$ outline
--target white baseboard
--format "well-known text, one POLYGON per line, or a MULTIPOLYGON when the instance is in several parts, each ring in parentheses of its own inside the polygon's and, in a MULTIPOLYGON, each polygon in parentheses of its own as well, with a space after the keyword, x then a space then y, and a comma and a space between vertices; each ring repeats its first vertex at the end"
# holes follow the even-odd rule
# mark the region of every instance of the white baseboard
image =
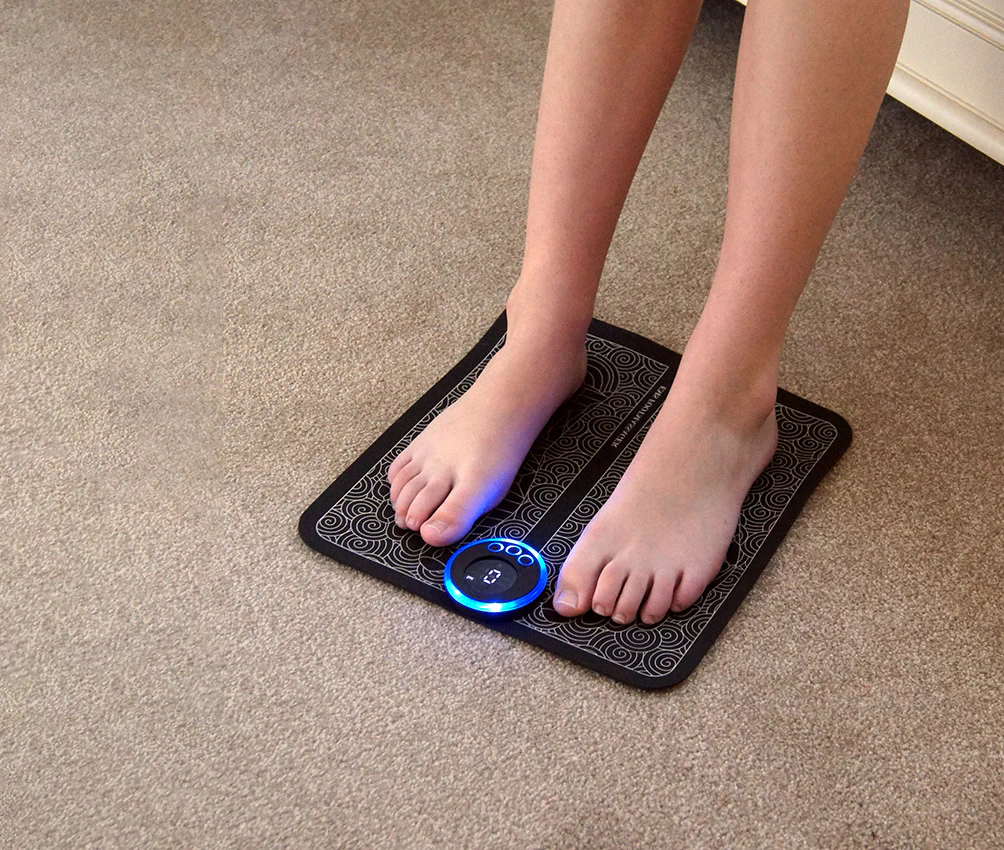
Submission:
POLYGON ((887 88, 890 95, 998 162, 1004 164, 1004 126, 997 120, 956 97, 933 82, 904 66, 898 65, 887 88))
POLYGON ((997 161, 1004 164, 1004 0, 912 0, 909 20, 895 70, 888 89, 891 95, 997 161))

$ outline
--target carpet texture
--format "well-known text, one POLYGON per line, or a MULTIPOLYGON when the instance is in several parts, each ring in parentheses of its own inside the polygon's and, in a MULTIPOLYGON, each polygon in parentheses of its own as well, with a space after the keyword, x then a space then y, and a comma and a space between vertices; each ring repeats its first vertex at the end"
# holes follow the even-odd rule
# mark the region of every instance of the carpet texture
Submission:
MULTIPOLYGON (((373 439, 468 349, 498 313, 519 269, 529 163, 550 10, 544 2, 108 2, 7 0, 0 18, 1 327, 0 332, 0 847, 664 848, 703 847, 995 848, 1004 843, 1004 525, 1002 403, 1004 388, 1004 169, 889 98, 793 321, 780 379, 786 388, 842 413, 855 429, 855 444, 821 485, 738 613, 690 679, 671 692, 641 693, 484 628, 313 553, 296 536, 298 514, 373 439)), ((645 155, 612 248, 595 314, 679 351, 699 313, 716 260, 724 207, 730 93, 743 10, 727 0, 708 0, 686 61, 645 155)))

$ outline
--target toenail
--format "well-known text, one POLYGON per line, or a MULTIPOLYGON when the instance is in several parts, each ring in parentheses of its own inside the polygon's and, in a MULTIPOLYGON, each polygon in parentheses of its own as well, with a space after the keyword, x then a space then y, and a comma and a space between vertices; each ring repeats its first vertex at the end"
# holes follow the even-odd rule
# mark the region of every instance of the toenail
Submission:
POLYGON ((438 520, 431 520, 425 523, 425 527, 427 527, 437 532, 442 533, 446 531, 447 527, 445 522, 438 520))
POLYGON ((608 616, 608 611, 605 606, 597 604, 593 606, 594 612, 600 616, 608 616))
POLYGON ((617 613, 612 617, 613 621, 619 625, 624 625, 629 621, 626 615, 617 613))
POLYGON ((569 609, 574 609, 577 602, 577 597, 575 593, 571 591, 565 590, 559 595, 555 601, 556 607, 559 606, 569 609))

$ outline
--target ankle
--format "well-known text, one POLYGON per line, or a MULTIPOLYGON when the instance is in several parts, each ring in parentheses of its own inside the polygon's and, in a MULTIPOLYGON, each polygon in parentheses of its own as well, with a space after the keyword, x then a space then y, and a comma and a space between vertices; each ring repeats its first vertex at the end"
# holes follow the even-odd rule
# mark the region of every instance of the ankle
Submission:
POLYGON ((765 419, 774 412, 781 352, 784 332, 766 329, 764 322, 736 313, 729 306, 711 305, 710 298, 684 350, 680 370, 681 376, 705 397, 744 416, 765 419))
POLYGON ((508 337, 523 339, 537 338, 558 341, 566 347, 584 347, 595 299, 595 287, 524 269, 507 299, 506 306, 508 337))
POLYGON ((536 389, 548 394, 556 392, 565 398, 580 387, 585 378, 588 366, 585 342, 546 331, 534 332, 525 326, 519 331, 508 330, 505 343, 492 362, 507 363, 511 374, 523 375, 517 391, 522 397, 536 389), (528 375, 532 381, 533 389, 524 382, 528 375))
POLYGON ((777 366, 773 363, 763 364, 743 359, 730 352, 719 352, 717 356, 687 345, 672 389, 679 401, 697 410, 706 418, 724 423, 738 431, 757 430, 774 416, 777 391, 777 366))
POLYGON ((529 390, 524 377, 531 374, 535 388, 547 394, 557 393, 564 399, 580 387, 587 373, 587 355, 585 341, 588 322, 583 326, 558 313, 551 313, 544 304, 533 310, 532 299, 512 298, 506 306, 507 328, 505 343, 493 362, 507 363, 509 373, 523 375, 517 392, 524 397, 529 390))

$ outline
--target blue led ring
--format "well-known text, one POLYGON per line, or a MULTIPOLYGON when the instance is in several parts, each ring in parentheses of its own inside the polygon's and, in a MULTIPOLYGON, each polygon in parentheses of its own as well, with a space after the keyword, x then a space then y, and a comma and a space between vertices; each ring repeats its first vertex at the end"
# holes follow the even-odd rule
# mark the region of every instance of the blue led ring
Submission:
POLYGON ((521 541, 501 537, 481 539, 467 544, 459 549, 451 556, 444 569, 444 587, 454 601, 467 608, 484 614, 501 614, 515 611, 533 602, 543 591, 547 582, 547 569, 542 557, 536 550, 521 541), (515 599, 502 601, 484 601, 475 599, 465 593, 453 580, 452 571, 457 559, 474 547, 480 547, 488 554, 497 556, 504 548, 507 555, 518 555, 515 562, 526 568, 535 564, 537 568, 537 579, 532 589, 515 599), (530 556, 530 562, 525 561, 526 556, 530 556))

